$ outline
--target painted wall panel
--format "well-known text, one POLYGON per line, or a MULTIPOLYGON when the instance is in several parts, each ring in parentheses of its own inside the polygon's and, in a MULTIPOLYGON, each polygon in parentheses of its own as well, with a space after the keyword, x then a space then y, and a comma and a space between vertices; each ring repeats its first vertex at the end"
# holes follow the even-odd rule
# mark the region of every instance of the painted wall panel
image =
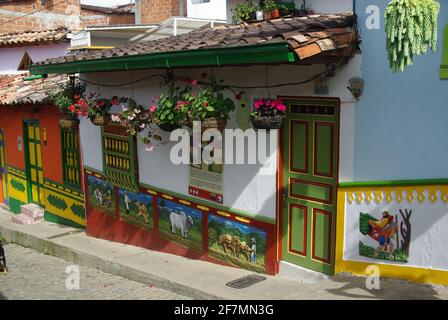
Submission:
MULTIPOLYGON (((448 190, 446 186, 427 186, 429 187, 376 188, 372 189, 348 190, 344 193, 345 204, 344 252, 343 256, 344 260, 393 265, 448 270, 448 253, 445 248, 446 240, 446 232, 448 228, 448 190), (392 218, 392 223, 397 223, 398 229, 389 236, 392 247, 392 256, 390 252, 390 247, 382 248, 380 239, 375 239, 374 230, 366 220, 375 221, 374 224, 379 224, 382 220, 384 211, 387 211, 392 218), (406 251, 406 242, 408 238, 411 243, 406 251)), ((386 230, 387 226, 379 230, 386 230)))

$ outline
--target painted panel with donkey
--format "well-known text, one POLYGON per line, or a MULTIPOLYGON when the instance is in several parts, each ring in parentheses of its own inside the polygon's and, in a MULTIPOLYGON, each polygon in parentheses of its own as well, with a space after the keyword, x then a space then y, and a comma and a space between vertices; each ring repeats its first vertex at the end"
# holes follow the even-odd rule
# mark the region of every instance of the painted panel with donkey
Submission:
POLYGON ((213 215, 208 215, 209 255, 222 261, 254 271, 259 272, 265 272, 266 256, 266 233, 258 229, 242 223, 213 215))

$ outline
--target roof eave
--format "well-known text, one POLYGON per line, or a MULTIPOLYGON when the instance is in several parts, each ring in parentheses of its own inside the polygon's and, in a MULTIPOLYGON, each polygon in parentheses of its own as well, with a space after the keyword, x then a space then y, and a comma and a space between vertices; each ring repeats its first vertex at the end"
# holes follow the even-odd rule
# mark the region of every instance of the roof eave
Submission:
POLYGON ((241 46, 218 48, 210 48, 146 54, 88 60, 76 61, 57 64, 39 65, 34 65, 29 68, 32 75, 55 74, 65 74, 97 72, 137 70, 145 69, 166 68, 193 67, 210 66, 243 65, 274 63, 291 63, 296 62, 296 55, 290 51, 287 42, 277 42, 264 44, 241 46))

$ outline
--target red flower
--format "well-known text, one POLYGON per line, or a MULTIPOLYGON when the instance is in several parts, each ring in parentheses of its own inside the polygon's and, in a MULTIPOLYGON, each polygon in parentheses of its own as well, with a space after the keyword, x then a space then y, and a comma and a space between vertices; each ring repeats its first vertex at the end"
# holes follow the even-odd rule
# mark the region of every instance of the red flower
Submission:
POLYGON ((78 100, 79 99, 79 95, 75 94, 74 97, 75 100, 78 100))
POLYGON ((192 80, 191 83, 194 87, 195 86, 198 84, 198 81, 196 80, 192 80))
POLYGON ((119 102, 119 100, 117 96, 114 96, 111 101, 112 106, 113 105, 117 105, 119 102))
POLYGON ((76 108, 74 104, 70 105, 71 106, 67 109, 71 112, 75 111, 76 108))
POLYGON ((98 102, 96 103, 99 108, 100 106, 100 108, 104 107, 105 103, 104 100, 98 100, 100 101, 96 101, 98 102))
POLYGON ((242 96, 242 94, 243 93, 239 92, 235 94, 235 99, 237 100, 241 100, 242 96))
POLYGON ((203 104, 206 108, 209 104, 206 100, 203 104))

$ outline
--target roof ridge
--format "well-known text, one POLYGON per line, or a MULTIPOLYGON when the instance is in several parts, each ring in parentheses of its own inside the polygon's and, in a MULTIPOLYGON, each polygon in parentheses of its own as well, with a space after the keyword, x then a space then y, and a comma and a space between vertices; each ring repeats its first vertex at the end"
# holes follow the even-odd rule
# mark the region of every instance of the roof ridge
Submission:
POLYGON ((0 38, 9 36, 25 34, 34 33, 39 33, 50 32, 61 31, 65 30, 65 31, 69 32, 72 30, 65 26, 61 26, 56 28, 51 29, 39 30, 29 30, 17 32, 6 33, 0 34, 0 38))

